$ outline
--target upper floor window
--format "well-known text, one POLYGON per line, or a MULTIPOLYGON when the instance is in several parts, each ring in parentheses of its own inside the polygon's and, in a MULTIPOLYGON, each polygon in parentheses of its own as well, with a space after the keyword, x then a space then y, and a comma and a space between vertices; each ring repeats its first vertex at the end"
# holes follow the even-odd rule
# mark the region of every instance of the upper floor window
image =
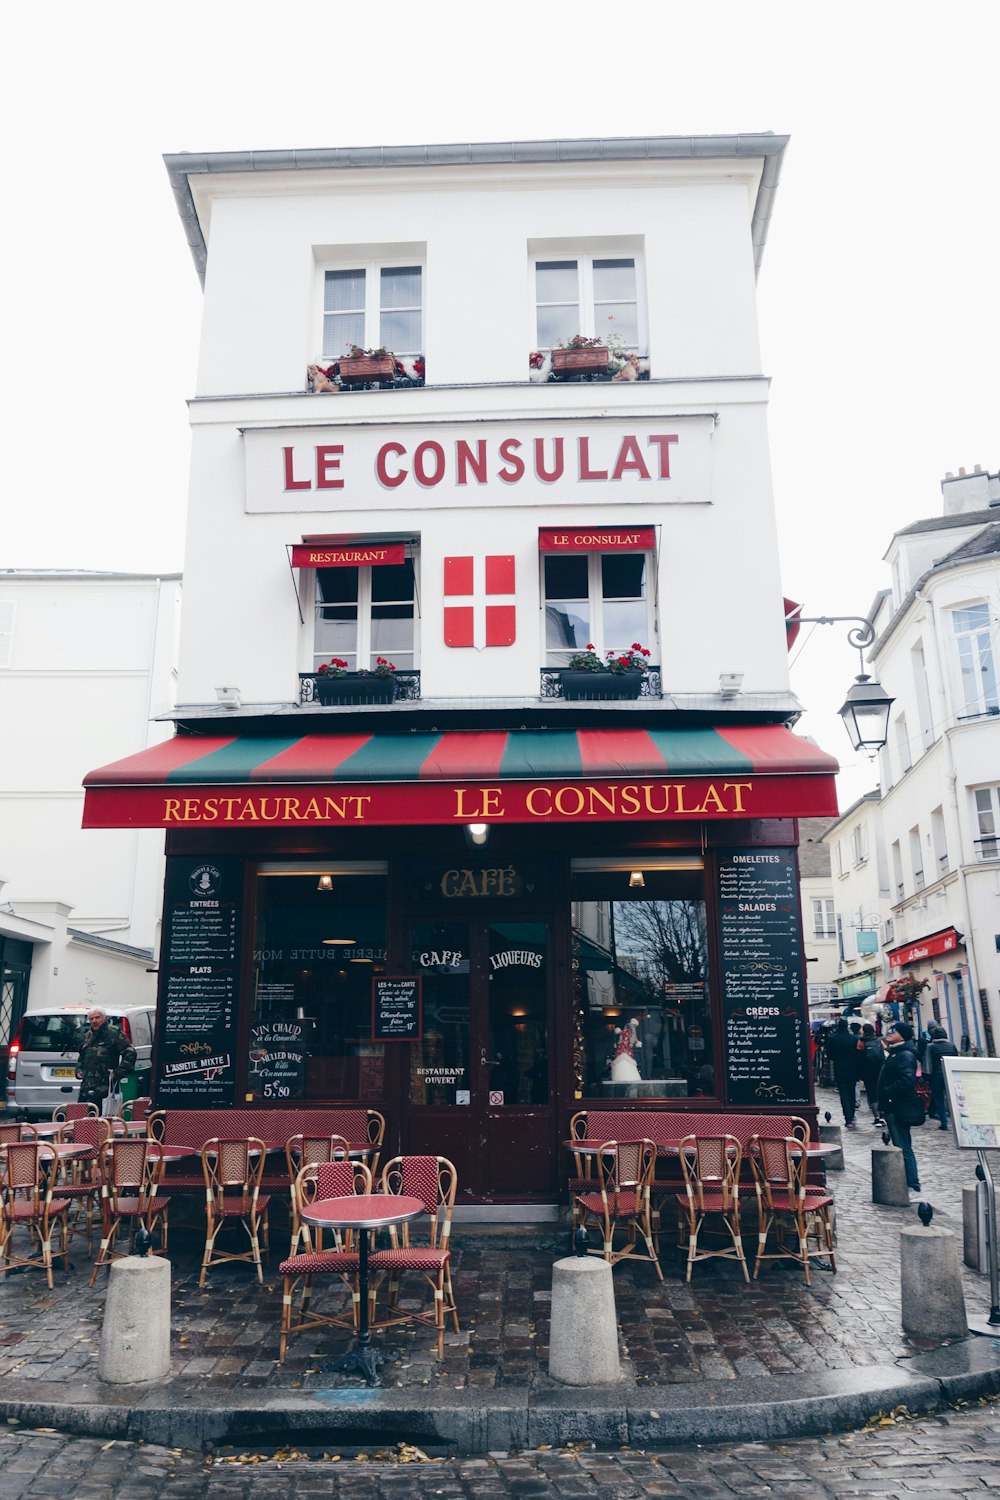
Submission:
POLYGON ((979 835, 975 842, 977 857, 982 860, 993 860, 1000 859, 1000 787, 992 786, 978 789, 974 793, 979 835))
POLYGON ((836 930, 834 908, 834 901, 830 898, 812 898, 813 935, 814 939, 833 939, 836 935, 836 930))
POLYGON ((373 262, 347 268, 326 270, 324 274, 323 313, 323 357, 335 360, 347 354, 351 345, 367 348, 382 347, 400 357, 415 357, 423 352, 423 271, 419 264, 397 265, 373 262))
POLYGON ((346 662, 349 670, 373 670, 380 656, 392 662, 398 670, 411 670, 417 665, 415 569, 412 556, 397 565, 317 568, 316 574, 314 649, 314 670, 334 656, 346 662))
POLYGON ((857 865, 863 864, 867 859, 868 853, 867 825, 859 822, 853 829, 851 835, 853 863, 857 865))
POLYGON ((625 652, 637 641, 645 646, 652 641, 654 631, 647 585, 649 558, 646 553, 588 553, 543 555, 544 580, 546 665, 565 668, 573 654, 591 645, 602 659, 610 651, 625 652))
POLYGON ((632 353, 642 353, 640 334, 641 314, 636 256, 605 256, 582 254, 564 258, 537 258, 535 262, 536 320, 536 348, 545 350, 570 341, 577 333, 589 338, 614 339, 614 345, 632 353))
POLYGON ((958 656, 961 716, 972 716, 998 710, 999 705, 996 668, 991 635, 991 626, 988 604, 982 603, 971 607, 956 609, 952 613, 958 656))

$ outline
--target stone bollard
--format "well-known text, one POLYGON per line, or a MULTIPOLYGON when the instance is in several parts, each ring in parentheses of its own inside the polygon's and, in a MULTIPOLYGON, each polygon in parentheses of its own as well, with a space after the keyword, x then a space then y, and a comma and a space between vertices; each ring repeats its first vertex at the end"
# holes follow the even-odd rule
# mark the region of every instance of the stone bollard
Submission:
POLYGON ((147 1382, 165 1378, 170 1369, 170 1263, 163 1258, 130 1256, 111 1262, 97 1370, 99 1380, 110 1383, 147 1382))
POLYGON ((552 1378, 573 1387, 617 1383, 621 1377, 612 1267, 607 1261, 590 1255, 560 1259, 553 1267, 550 1331, 549 1373, 552 1378))
MULTIPOLYGON (((818 1128, 820 1143, 833 1145, 842 1148, 842 1133, 840 1126, 821 1123, 818 1128)), ((844 1170, 846 1165, 842 1149, 823 1154, 823 1159, 827 1170, 844 1170)))
POLYGON ((907 1186, 902 1152, 894 1146, 877 1146, 872 1148, 872 1201, 879 1204, 902 1207, 909 1205, 909 1190, 907 1186))
POLYGON ((939 1339, 964 1337, 969 1333, 955 1233, 942 1227, 916 1225, 901 1231, 900 1254, 902 1324, 904 1332, 914 1336, 939 1339))
POLYGON ((987 1272, 989 1268, 986 1241, 986 1216, 987 1212, 985 1183, 974 1180, 962 1185, 963 1219, 963 1247, 965 1264, 981 1272, 987 1272))

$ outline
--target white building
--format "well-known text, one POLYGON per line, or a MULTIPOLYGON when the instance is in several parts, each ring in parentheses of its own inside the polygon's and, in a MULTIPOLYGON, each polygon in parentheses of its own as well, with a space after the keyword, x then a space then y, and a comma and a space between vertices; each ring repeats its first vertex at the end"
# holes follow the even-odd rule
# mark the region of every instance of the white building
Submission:
POLYGON ((824 836, 831 855, 831 891, 833 896, 836 949, 836 984, 838 1000, 858 1003, 877 998, 889 977, 882 948, 895 940, 890 910, 886 856, 879 825, 880 791, 867 792, 828 827, 824 836))
POLYGON ((150 723, 173 704, 180 597, 179 577, 23 569, 0 571, 0 718, 6 727, 0 751, 0 957, 3 978, 0 1008, 0 1048, 5 1049, 13 1026, 27 1005, 132 1003, 155 992, 150 968, 158 937, 163 875, 163 833, 141 829, 109 831, 95 836, 81 829, 82 777, 96 762, 165 738, 164 725, 150 723))
POLYGON ((799 824, 799 866, 803 937, 807 966, 807 993, 811 1016, 818 1007, 825 1008, 838 1002, 840 997, 836 981, 840 971, 830 850, 823 839, 830 824, 830 819, 800 819, 799 824))
POLYGON ((851 809, 831 831, 835 868, 844 884, 837 892, 837 914, 847 927, 863 906, 884 916, 882 980, 912 979, 921 987, 911 1014, 920 1025, 939 1018, 957 1045, 995 1056, 995 1017, 1000 998, 1000 701, 997 684, 997 629, 1000 618, 1000 476, 978 470, 948 476, 942 483, 943 515, 912 523, 895 534, 885 557, 892 571, 892 590, 880 595, 873 615, 879 635, 867 657, 893 701, 889 742, 880 759, 882 799, 851 809), (870 873, 861 892, 853 889, 853 867, 862 862, 870 872, 872 856, 877 861, 878 906, 870 873), (858 860, 859 840, 868 845, 863 861, 858 860))
POLYGON ((832 759, 788 732, 800 709, 789 688, 755 292, 785 140, 759 135, 187 155, 166 162, 205 294, 193 438, 176 740, 88 776, 87 826, 168 829, 167 918, 161 967, 160 1101, 361 1100, 387 1113, 392 1143, 451 1155, 470 1200, 553 1202, 562 1175, 559 1143, 579 1102, 617 1097, 606 1071, 619 1019, 635 1015, 643 1047, 636 1089, 669 1109, 696 1095, 728 1109, 810 1103, 794 820, 836 813, 832 759), (638 647, 644 674, 562 675, 592 644, 598 663, 638 647), (185 963, 196 947, 204 958, 192 989, 185 963))

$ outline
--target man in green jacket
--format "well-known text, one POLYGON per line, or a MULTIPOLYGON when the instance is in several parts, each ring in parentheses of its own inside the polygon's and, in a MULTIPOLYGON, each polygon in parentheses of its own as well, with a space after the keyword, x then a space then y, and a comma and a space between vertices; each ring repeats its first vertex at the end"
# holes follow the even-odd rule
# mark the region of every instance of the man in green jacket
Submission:
POLYGON ((80 1082, 79 1099, 81 1103, 94 1103, 100 1109, 112 1086, 135 1070, 136 1052, 122 1031, 109 1023, 103 1010, 96 1008, 89 1013, 89 1028, 81 1044, 77 1069, 80 1082))

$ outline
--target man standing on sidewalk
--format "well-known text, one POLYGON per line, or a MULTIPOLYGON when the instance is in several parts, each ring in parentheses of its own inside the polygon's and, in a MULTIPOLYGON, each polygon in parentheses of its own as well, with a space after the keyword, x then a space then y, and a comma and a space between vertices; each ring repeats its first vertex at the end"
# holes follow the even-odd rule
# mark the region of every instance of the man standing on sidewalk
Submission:
POLYGON ((925 1054, 924 1071, 929 1075, 931 1092, 930 1116, 938 1118, 940 1130, 948 1129, 948 1101, 943 1068, 941 1064, 941 1058, 958 1056, 958 1049, 948 1038, 946 1031, 940 1024, 932 1024, 929 1029, 930 1037, 925 1054))
POLYGON ((857 1039, 851 1034, 847 1019, 841 1015, 832 1034, 828 1038, 826 1044, 827 1053, 833 1065, 834 1079, 839 1095, 847 1129, 855 1129, 856 1091, 857 1083, 860 1076, 860 1055, 857 1048, 857 1039))
POLYGON ((879 1083, 879 1106, 886 1120, 892 1144, 901 1148, 908 1187, 915 1192, 920 1190, 918 1170, 911 1137, 911 1129, 923 1123, 925 1117, 923 1105, 916 1092, 917 1059, 912 1026, 902 1021, 891 1026, 886 1038, 887 1055, 879 1083))

